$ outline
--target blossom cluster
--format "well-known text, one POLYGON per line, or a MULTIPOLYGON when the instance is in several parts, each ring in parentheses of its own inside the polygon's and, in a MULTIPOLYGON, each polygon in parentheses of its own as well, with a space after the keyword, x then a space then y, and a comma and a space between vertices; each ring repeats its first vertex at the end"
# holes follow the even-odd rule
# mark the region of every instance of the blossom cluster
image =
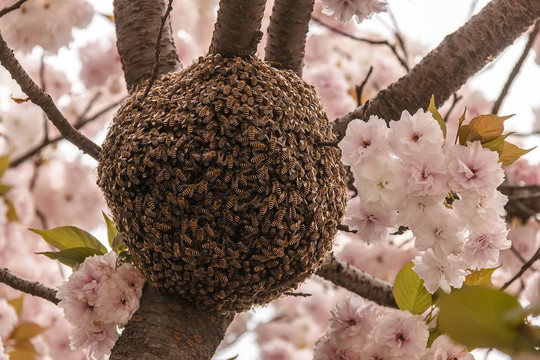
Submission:
POLYGON ((433 293, 440 288, 449 293, 451 287, 460 288, 469 270, 497 266, 500 250, 508 249, 512 243, 507 239, 508 230, 502 217, 507 198, 496 189, 504 181, 504 173, 497 152, 484 148, 479 141, 469 142, 465 145, 453 144, 453 139, 445 142, 441 127, 429 112, 419 110, 413 115, 404 110, 399 121, 391 121, 388 128, 383 119, 373 116, 366 122, 357 119, 350 123, 345 137, 339 145, 343 152, 343 162, 351 167, 359 195, 348 202, 345 223, 364 240, 369 243, 385 240, 391 230, 403 226, 408 227, 415 237, 415 248, 423 253, 414 259, 414 269, 423 280, 427 290, 433 293))
POLYGON ((377 359, 429 360, 436 359, 473 359, 472 355, 463 348, 452 343, 449 338, 443 335, 438 337, 428 349, 427 345, 429 336, 429 328, 420 316, 411 314, 407 312, 380 306, 374 303, 369 303, 357 296, 353 296, 338 303, 332 311, 332 317, 329 322, 327 332, 318 342, 315 349, 314 360, 331 360, 354 359, 360 360, 377 359))
POLYGON ((73 327, 70 337, 72 347, 86 350, 88 358, 95 359, 102 359, 109 354, 118 337, 118 328, 124 327, 138 307, 144 281, 141 273, 129 263, 125 263, 117 267, 117 255, 113 251, 105 255, 88 257, 58 289, 59 306, 63 309, 65 317, 73 327))
POLYGON ((350 20, 354 17, 358 23, 359 23, 366 19, 371 17, 373 13, 378 13, 386 11, 386 2, 379 0, 322 0, 325 7, 325 12, 329 15, 334 15, 338 21, 344 23, 350 20))

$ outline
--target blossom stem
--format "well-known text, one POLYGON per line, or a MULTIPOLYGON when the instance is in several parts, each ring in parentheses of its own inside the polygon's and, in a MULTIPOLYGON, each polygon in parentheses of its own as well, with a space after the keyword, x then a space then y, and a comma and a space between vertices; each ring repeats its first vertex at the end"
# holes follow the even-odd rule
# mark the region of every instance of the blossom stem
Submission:
POLYGON ((535 254, 524 264, 515 276, 504 284, 501 288, 501 290, 504 290, 510 286, 513 282, 519 278, 538 260, 540 260, 540 248, 538 248, 535 254))

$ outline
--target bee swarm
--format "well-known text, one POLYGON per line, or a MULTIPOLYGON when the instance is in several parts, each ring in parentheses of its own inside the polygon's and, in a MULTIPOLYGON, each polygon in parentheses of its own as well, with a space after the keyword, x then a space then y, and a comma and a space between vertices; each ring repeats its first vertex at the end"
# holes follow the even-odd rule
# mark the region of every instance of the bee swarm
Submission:
POLYGON ((183 71, 166 74, 156 81, 147 97, 142 99, 144 88, 130 97, 116 114, 103 147, 98 168, 100 186, 128 247, 151 285, 161 291, 193 301, 199 307, 223 312, 248 310, 252 305, 269 303, 285 291, 292 289, 314 272, 331 246, 344 210, 346 199, 344 180, 346 175, 337 147, 317 145, 335 141, 326 115, 313 88, 289 71, 278 71, 258 59, 222 58, 219 54, 201 58, 183 71))

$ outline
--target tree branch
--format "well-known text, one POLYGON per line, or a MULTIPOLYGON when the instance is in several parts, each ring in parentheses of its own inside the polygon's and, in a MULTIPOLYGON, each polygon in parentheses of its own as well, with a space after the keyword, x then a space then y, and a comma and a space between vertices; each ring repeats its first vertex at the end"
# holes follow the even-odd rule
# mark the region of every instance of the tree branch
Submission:
POLYGON ((306 39, 314 3, 314 0, 275 0, 268 30, 268 36, 265 51, 265 61, 269 62, 274 68, 281 69, 292 70, 300 77, 302 77, 303 63, 306 39))
MULTIPOLYGON (((114 15, 116 27, 117 45, 127 86, 129 92, 133 93, 143 81, 151 78, 155 61, 155 53, 156 41, 162 18, 168 5, 168 0, 114 0, 114 15)), ((169 18, 164 25, 160 42, 160 59, 158 71, 158 75, 182 69, 174 42, 169 18)))
POLYGON ((524 221, 540 212, 540 186, 536 185, 520 186, 515 186, 503 184, 498 189, 500 192, 508 196, 508 202, 505 206, 508 218, 515 217, 521 218, 524 221))
POLYGON ((246 57, 253 56, 262 37, 262 33, 260 29, 266 3, 266 0, 254 0, 250 1, 240 0, 220 0, 217 18, 209 50, 209 54, 220 54, 226 57, 246 57))
POLYGON ((533 29, 529 35, 529 37, 525 47, 519 59, 512 70, 499 96, 493 105, 492 114, 498 114, 503 101, 507 95, 510 88, 513 82, 521 69, 521 68, 531 49, 535 39, 540 29, 540 21, 537 21, 533 29))
POLYGON ((312 20, 317 23, 331 31, 353 40, 365 43, 372 45, 382 45, 388 47, 393 53, 400 64, 407 72, 410 70, 408 65, 406 59, 399 55, 399 54, 395 45, 396 44, 392 44, 386 40, 374 40, 360 37, 350 34, 339 29, 331 26, 325 23, 316 17, 312 17, 312 20))
POLYGON ((57 107, 49 94, 45 93, 29 76, 15 57, 12 50, 10 49, 0 33, 0 64, 7 69, 13 78, 32 102, 40 107, 65 139, 69 141, 76 146, 82 151, 97 160, 101 148, 74 128, 63 115, 57 107))
POLYGON ((29 0, 19 0, 18 2, 10 6, 8 6, 4 8, 0 11, 0 17, 1 17, 11 12, 20 8, 24 3, 28 1, 29 0))
POLYGON ((335 257, 333 253, 329 253, 323 265, 319 268, 315 274, 365 298, 381 305, 398 308, 394 298, 392 285, 374 277, 335 257))
POLYGON ((509 286, 516 280, 522 276, 537 260, 540 260, 540 248, 538 248, 535 254, 524 264, 523 265, 516 275, 502 286, 501 289, 502 290, 506 289, 509 286))
POLYGON ((343 117, 334 121, 333 126, 339 140, 343 138, 349 122, 358 118, 367 120, 370 115, 377 115, 387 120, 398 119, 403 110, 414 112, 421 107, 427 107, 430 96, 434 94, 437 104, 441 104, 448 98, 473 75, 480 70, 540 17, 540 1, 520 0, 493 0, 480 12, 454 33, 447 36, 436 49, 431 52, 405 76, 381 92, 372 100, 343 117))
POLYGON ((0 282, 5 284, 15 289, 34 296, 40 297, 49 301, 57 305, 60 300, 56 296, 57 291, 42 284, 36 281, 31 281, 18 276, 14 274, 7 268, 2 268, 0 271, 0 282))
POLYGON ((147 285, 144 289, 140 307, 128 323, 121 336, 113 348, 110 360, 158 360, 169 359, 198 360, 211 359, 222 339, 227 328, 234 318, 233 314, 222 315, 212 314, 207 311, 201 311, 190 303, 168 296, 158 295, 154 289, 147 285))
POLYGON ((144 93, 142 99, 143 100, 145 99, 158 75, 159 66, 160 60, 161 47, 160 45, 164 27, 169 17, 170 13, 172 9, 172 4, 173 0, 168 0, 168 5, 166 11, 161 20, 155 47, 155 55, 154 64, 151 77, 147 85, 144 93))

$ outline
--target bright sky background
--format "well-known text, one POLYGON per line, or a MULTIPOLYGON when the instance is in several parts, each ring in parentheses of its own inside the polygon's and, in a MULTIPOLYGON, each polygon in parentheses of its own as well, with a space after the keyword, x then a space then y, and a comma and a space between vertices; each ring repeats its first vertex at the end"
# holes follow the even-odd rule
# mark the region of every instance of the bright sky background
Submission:
MULTIPOLYGON (((471 6, 475 0, 390 0, 390 6, 402 33, 408 38, 419 41, 430 48, 434 47, 448 34, 454 31, 465 22, 471 13, 471 6)), ((510 130, 526 133, 530 131, 534 117, 531 108, 540 106, 540 99, 537 95, 540 91, 540 67, 534 63, 534 51, 528 57, 520 74, 515 80, 510 92, 501 109, 500 114, 517 114, 505 123, 510 130)), ((526 37, 521 37, 495 61, 494 65, 486 67, 471 83, 472 87, 482 90, 491 101, 496 99, 517 59, 520 55, 526 42, 526 37)), ((256 349, 254 345, 255 338, 252 333, 245 338, 227 353, 223 353, 216 359, 223 360, 238 354, 237 360, 254 360, 256 349)), ((388 14, 382 14, 364 22, 361 26, 367 29, 376 29, 391 36, 388 27, 383 24, 392 24, 388 14)), ((114 30, 112 26, 105 18, 99 18, 92 23, 90 34, 107 34, 114 30)), ((89 0, 100 11, 107 14, 112 13, 112 0, 89 0)), ((540 137, 536 136, 527 140, 524 146, 530 147, 540 144, 540 137)), ((474 12, 478 11, 489 1, 485 0, 478 0, 474 12)), ((269 310, 258 312, 257 318, 263 319, 269 317, 269 310)), ((531 154, 530 158, 538 159, 540 155, 540 150, 536 150, 531 154)), ((76 44, 88 41, 87 36, 80 36, 76 44)), ((508 358, 503 356, 489 356, 492 360, 508 358)), ((67 51, 61 54, 67 59, 71 56, 67 51)), ((483 355, 476 354, 476 359, 484 359, 483 355)))

